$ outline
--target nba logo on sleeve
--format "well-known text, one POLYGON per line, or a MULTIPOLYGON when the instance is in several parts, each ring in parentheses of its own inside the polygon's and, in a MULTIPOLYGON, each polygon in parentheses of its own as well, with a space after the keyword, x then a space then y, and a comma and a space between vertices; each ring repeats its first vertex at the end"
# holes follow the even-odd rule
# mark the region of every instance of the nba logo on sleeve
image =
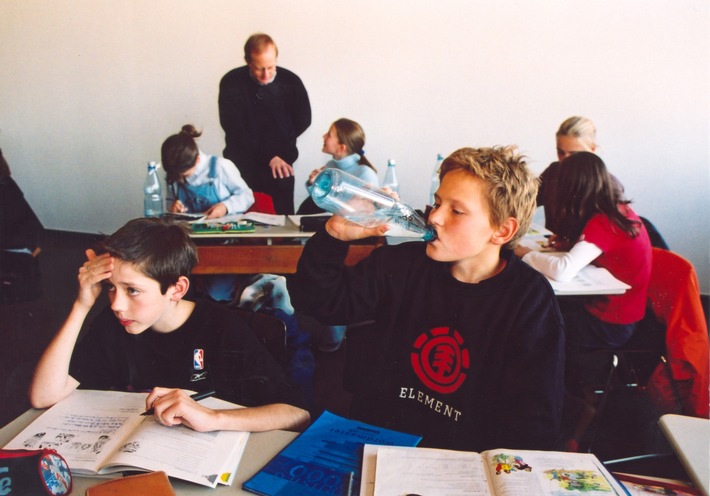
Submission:
POLYGON ((195 349, 193 353, 193 366, 194 370, 198 371, 204 369, 204 349, 195 349))

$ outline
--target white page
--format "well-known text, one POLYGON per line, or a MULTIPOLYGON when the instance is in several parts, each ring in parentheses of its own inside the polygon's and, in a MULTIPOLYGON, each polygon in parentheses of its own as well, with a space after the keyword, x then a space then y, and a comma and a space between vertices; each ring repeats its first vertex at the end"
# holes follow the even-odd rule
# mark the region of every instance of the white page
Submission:
MULTIPOLYGON (((227 431, 197 432, 185 426, 166 427, 161 425, 151 416, 145 420, 111 459, 111 463, 107 465, 108 471, 132 466, 155 471, 162 470, 171 476, 203 485, 215 487, 225 471, 234 470, 238 461, 235 456, 241 457, 249 435, 249 432, 227 431), (241 450, 235 453, 234 446, 241 446, 241 450)), ((208 398, 200 401, 205 407, 221 409, 236 408, 234 404, 214 398, 208 398)))
POLYGON ((376 477, 376 473, 377 451, 383 446, 377 445, 365 444, 363 448, 363 456, 361 472, 360 492, 360 496, 373 496, 376 477))
MULTIPOLYGON (((240 462, 243 456, 250 433, 248 432, 238 432, 239 436, 228 455, 226 456, 217 483, 231 486, 233 482, 240 462)), ((213 409, 229 409, 237 407, 233 404, 216 398, 209 398, 201 401, 206 406, 213 409)))
POLYGON ((607 269, 591 265, 587 265, 579 271, 572 280, 563 282, 548 279, 556 294, 560 295, 611 294, 621 294, 631 287, 614 277, 607 269))
MULTIPOLYGON (((572 280, 561 282, 546 276, 556 295, 589 295, 612 294, 622 294, 632 287, 614 277, 607 269, 595 266, 590 264, 582 268, 572 280)), ((539 251, 550 251, 540 245, 536 248, 532 247, 540 241, 533 237, 524 236, 521 241, 520 245, 539 251)), ((562 257, 567 252, 553 252, 548 255, 562 257)))
POLYGON ((146 393, 125 393, 110 391, 76 390, 69 396, 46 411, 5 446, 6 449, 32 449, 49 448, 56 449, 66 460, 72 472, 76 474, 96 472, 103 462, 146 417, 139 416, 145 409, 146 393))
POLYGON ((482 458, 478 453, 427 448, 381 447, 377 451, 376 476, 374 496, 386 496, 412 494, 419 494, 429 496, 461 496, 492 495, 493 491, 487 479, 486 469, 482 458))
POLYGON ((288 219, 296 226, 300 226, 302 218, 307 217, 315 217, 332 216, 332 213, 326 212, 322 212, 320 213, 311 214, 293 215, 288 215, 288 219))

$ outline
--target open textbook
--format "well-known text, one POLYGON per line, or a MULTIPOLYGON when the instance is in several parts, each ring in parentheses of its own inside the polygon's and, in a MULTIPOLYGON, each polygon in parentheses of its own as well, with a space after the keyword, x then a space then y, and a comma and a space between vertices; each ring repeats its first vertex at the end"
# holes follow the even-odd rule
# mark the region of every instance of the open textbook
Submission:
MULTIPOLYGON (((170 476, 213 488, 220 484, 231 485, 250 433, 231 431, 197 432, 185 426, 165 427, 156 422, 152 416, 140 416, 145 408, 146 393, 131 393, 111 391, 76 390, 69 396, 47 410, 5 446, 6 449, 28 449, 51 448, 57 450, 66 460, 73 475, 101 475, 131 470, 144 471, 164 471, 170 476)), ((206 407, 219 409, 236 408, 240 406, 215 398, 206 398, 200 403, 206 407)))
POLYGON ((621 294, 632 287, 615 278, 607 269, 591 265, 587 265, 579 271, 575 277, 571 280, 562 282, 548 278, 549 281, 556 295, 580 295, 621 294))
POLYGON ((480 453, 429 448, 375 447, 366 446, 363 462, 363 482, 360 495, 386 496, 408 494, 419 494, 428 496, 487 495, 513 495, 524 494, 528 496, 573 495, 597 496, 624 495, 629 494, 593 454, 500 449, 490 450, 480 453), (373 461, 376 465, 372 471, 373 461))

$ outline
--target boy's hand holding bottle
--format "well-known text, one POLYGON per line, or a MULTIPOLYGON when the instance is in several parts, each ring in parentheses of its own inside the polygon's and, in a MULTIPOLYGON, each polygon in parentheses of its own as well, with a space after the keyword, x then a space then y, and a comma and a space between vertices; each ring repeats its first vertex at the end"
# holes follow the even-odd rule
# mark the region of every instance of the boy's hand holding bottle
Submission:
POLYGON ((378 226, 368 228, 350 221, 338 215, 333 215, 327 222, 325 226, 328 234, 342 241, 352 241, 372 237, 384 236, 389 229, 387 225, 383 224, 378 226))

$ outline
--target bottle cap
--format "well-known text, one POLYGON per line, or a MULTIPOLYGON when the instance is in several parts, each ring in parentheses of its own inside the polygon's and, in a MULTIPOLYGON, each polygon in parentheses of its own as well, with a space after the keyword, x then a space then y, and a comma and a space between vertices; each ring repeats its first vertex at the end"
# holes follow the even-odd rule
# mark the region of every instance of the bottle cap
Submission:
POLYGON ((319 174, 318 174, 314 180, 312 192, 312 196, 314 200, 319 200, 327 196, 331 189, 333 185, 333 179, 331 171, 329 169, 325 169, 319 174))

